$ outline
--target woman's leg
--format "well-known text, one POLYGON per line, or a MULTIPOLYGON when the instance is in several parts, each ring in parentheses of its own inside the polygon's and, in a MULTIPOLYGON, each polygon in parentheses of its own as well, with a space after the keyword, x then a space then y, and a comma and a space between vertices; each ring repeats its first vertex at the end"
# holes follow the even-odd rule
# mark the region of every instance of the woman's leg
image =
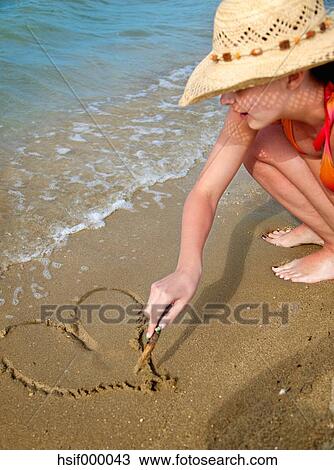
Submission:
MULTIPOLYGON (((304 223, 291 230, 291 229, 283 230, 279 229, 267 234, 267 236, 263 238, 270 243, 278 246, 287 247, 291 247, 303 244, 316 244, 323 245, 324 241, 307 226, 304 223)), ((320 179, 320 174, 321 158, 316 158, 308 156, 303 157, 303 158, 318 181, 323 188, 329 198, 334 205, 334 193, 325 187, 323 185, 320 179)))
POLYGON ((332 203, 334 206, 334 192, 325 187, 321 181, 320 176, 320 174, 321 158, 317 158, 306 156, 303 159, 307 164, 311 171, 322 187, 325 192, 332 203))
POLYGON ((271 244, 278 246, 290 248, 306 244, 313 244, 323 246, 325 241, 320 237, 314 232, 306 225, 307 224, 302 223, 293 228, 277 229, 262 236, 265 241, 271 244))
MULTIPOLYGON (((298 218, 302 216, 301 213, 305 207, 309 206, 309 202, 295 186, 281 173, 270 165, 256 159, 254 154, 249 154, 247 160, 244 164, 248 171, 260 185, 282 205, 298 218)), ((284 247, 292 247, 304 244, 312 244, 323 245, 324 243, 321 237, 305 224, 303 223, 293 229, 279 229, 262 236, 264 240, 274 245, 284 247)), ((316 213, 312 205, 308 210, 311 214, 312 210, 316 213)))
POLYGON ((334 206, 307 165, 289 143, 283 133, 280 125, 273 125, 260 131, 245 160, 245 165, 248 170, 267 191, 285 207, 303 222, 324 241, 325 247, 318 252, 277 269, 277 274, 286 279, 290 279, 296 282, 316 282, 321 280, 334 278, 334 233, 333 229, 334 213, 334 206))

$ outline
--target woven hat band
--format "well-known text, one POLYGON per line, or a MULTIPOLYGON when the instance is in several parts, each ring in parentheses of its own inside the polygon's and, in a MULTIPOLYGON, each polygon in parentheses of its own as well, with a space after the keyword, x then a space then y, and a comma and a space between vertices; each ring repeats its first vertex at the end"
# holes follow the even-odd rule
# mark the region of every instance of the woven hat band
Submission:
POLYGON ((266 52, 276 50, 285 50, 289 49, 295 45, 300 44, 301 41, 307 40, 313 38, 316 34, 325 32, 329 29, 333 28, 334 22, 330 17, 326 17, 322 22, 313 29, 309 29, 300 35, 295 35, 292 37, 280 40, 274 44, 268 44, 268 46, 263 47, 257 47, 248 51, 243 53, 238 50, 231 52, 225 52, 221 54, 212 53, 210 57, 212 61, 217 62, 222 61, 229 62, 235 59, 240 59, 247 56, 257 56, 261 55, 266 52))
POLYGON ((261 47, 267 49, 277 44, 278 40, 301 35, 320 24, 326 18, 326 11, 322 0, 305 0, 301 2, 297 0, 290 0, 287 5, 286 0, 273 0, 269 2, 265 0, 226 0, 221 3, 216 12, 214 23, 213 40, 213 51, 219 54, 238 51, 243 54, 256 47, 261 47))
POLYGON ((215 13, 213 36, 211 52, 197 65, 189 77, 179 102, 179 106, 187 106, 228 91, 244 89, 267 83, 271 80, 281 78, 300 70, 305 70, 334 61, 334 16, 325 11, 324 0, 222 0, 215 13))

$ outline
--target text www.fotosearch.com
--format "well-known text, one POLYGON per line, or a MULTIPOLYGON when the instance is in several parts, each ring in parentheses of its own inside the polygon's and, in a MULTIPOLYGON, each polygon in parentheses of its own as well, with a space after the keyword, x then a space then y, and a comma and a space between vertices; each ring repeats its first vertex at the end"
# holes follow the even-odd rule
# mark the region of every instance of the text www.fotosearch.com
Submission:
POLYGON ((151 466, 159 468, 166 466, 216 466, 237 466, 242 465, 278 466, 278 460, 276 456, 252 456, 246 457, 238 453, 235 455, 229 456, 217 455, 203 456, 188 455, 177 453, 174 455, 135 455, 127 453, 122 454, 102 453, 80 453, 69 456, 62 455, 58 453, 58 466, 76 466, 80 465, 99 466, 113 465, 118 467, 125 466, 130 466, 130 468, 136 468, 139 466, 151 466))

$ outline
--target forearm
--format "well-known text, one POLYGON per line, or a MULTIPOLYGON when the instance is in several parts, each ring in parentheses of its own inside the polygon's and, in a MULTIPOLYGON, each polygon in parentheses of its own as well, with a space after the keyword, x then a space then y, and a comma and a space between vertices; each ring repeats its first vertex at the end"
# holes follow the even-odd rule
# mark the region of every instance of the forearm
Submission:
POLYGON ((226 122, 229 124, 222 130, 196 183, 186 200, 183 211, 180 250, 177 268, 187 268, 200 272, 202 271, 202 252, 213 222, 218 202, 240 167, 248 149, 254 140, 258 131, 249 128, 247 123, 241 119, 239 114, 230 109, 226 122))
POLYGON ((185 202, 183 211, 180 249, 178 261, 177 265, 177 269, 187 269, 194 270, 200 273, 202 272, 202 256, 205 243, 211 229, 216 210, 216 205, 213 205, 208 196, 203 192, 193 189, 189 194, 185 202))

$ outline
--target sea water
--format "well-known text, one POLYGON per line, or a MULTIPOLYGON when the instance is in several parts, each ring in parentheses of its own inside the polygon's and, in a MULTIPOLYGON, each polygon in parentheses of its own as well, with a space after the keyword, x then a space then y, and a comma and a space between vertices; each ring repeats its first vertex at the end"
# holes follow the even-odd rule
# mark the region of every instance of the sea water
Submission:
POLYGON ((218 97, 188 108, 179 108, 177 104, 187 79, 194 67, 210 51, 214 14, 220 0, 62 0, 1 0, 0 5, 0 104, 2 112, 0 126, 0 219, 1 233, 0 267, 40 256, 66 240, 70 234, 86 228, 97 228, 103 225, 106 217, 119 208, 131 210, 133 193, 139 188, 147 190, 155 183, 183 176, 198 162, 204 161, 224 122, 225 110, 220 106, 218 97))

